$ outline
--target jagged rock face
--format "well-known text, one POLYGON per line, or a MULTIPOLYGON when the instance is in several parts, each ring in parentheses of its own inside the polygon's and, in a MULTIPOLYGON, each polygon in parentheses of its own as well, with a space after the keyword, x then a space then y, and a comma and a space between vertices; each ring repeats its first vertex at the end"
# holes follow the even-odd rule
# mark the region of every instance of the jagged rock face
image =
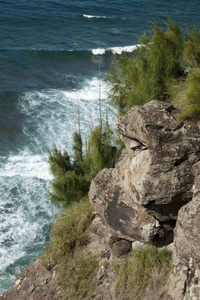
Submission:
POLYGON ((190 264, 197 262, 200 262, 200 161, 193 165, 193 170, 195 177, 195 184, 193 190, 194 190, 193 197, 192 201, 186 205, 181 208, 179 212, 176 227, 174 233, 174 263, 177 264, 179 263, 187 265, 190 261, 190 264))
POLYGON ((173 271, 160 297, 160 300, 171 300, 175 299, 180 300, 195 300, 200 299, 200 161, 194 164, 192 169, 195 177, 195 183, 193 189, 193 196, 192 201, 187 204, 180 209, 178 215, 176 226, 174 232, 173 255, 173 261, 175 266, 173 271))
POLYGON ((150 236, 154 236, 155 232, 156 225, 156 220, 152 217, 146 214, 137 203, 133 203, 128 193, 120 186, 119 182, 115 180, 115 176, 113 174, 114 169, 103 169, 95 178, 92 182, 90 187, 89 196, 90 200, 95 208, 96 213, 101 216, 104 223, 108 225, 111 232, 109 236, 115 236, 123 238, 121 239, 135 240, 135 239, 139 240, 148 241, 150 238, 150 236))
POLYGON ((191 170, 193 164, 197 162, 200 158, 200 131, 198 126, 187 125, 182 122, 178 122, 173 115, 173 107, 167 103, 154 100, 142 106, 135 106, 125 115, 120 117, 117 122, 117 128, 126 147, 119 161, 114 169, 105 169, 98 174, 92 183, 89 194, 90 200, 96 211, 101 217, 112 233, 114 235, 131 240, 148 241, 157 238, 165 238, 166 234, 173 231, 179 209, 192 199, 192 188, 194 181, 194 176, 191 170))
POLYGON ((200 132, 198 126, 190 126, 176 120, 171 112, 173 108, 170 104, 157 101, 152 101, 143 106, 134 107, 124 116, 120 117, 117 123, 117 127, 122 136, 122 140, 126 137, 126 145, 130 153, 126 166, 124 163, 117 166, 120 182, 124 187, 134 194, 134 200, 147 209, 148 212, 157 218, 161 222, 169 219, 176 218, 179 208, 184 204, 191 200, 192 196, 191 188, 193 184, 194 180, 191 168, 192 164, 199 160, 200 156, 200 132), (130 147, 133 140, 139 144, 134 147, 130 147), (123 172, 119 170, 124 167, 123 172), (127 139, 129 140, 128 146, 127 139))

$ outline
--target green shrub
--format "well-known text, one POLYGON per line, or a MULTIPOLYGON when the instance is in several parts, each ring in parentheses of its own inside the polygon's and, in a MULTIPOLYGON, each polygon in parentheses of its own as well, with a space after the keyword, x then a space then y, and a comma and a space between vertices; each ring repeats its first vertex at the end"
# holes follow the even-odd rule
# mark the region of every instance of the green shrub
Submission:
POLYGON ((184 81, 180 81, 177 85, 175 85, 171 91, 172 93, 172 99, 171 101, 174 106, 180 111, 180 116, 179 114, 178 119, 183 120, 191 120, 195 122, 200 120, 200 68, 193 68, 184 81))
MULTIPOLYGON (((177 81, 184 77, 186 78, 188 72, 192 73, 194 68, 200 67, 200 34, 198 29, 194 26, 187 30, 187 34, 183 35, 182 29, 178 27, 174 21, 169 18, 169 22, 163 27, 153 22, 151 23, 149 33, 145 33, 139 38, 140 46, 131 54, 115 55, 115 61, 112 63, 111 68, 105 79, 110 86, 109 96, 111 100, 112 105, 117 108, 119 115, 125 113, 134 105, 142 105, 154 99, 167 101, 171 101, 175 98, 173 85, 177 85, 177 81), (169 98, 173 95, 173 99, 169 98)), ((200 104, 194 103, 196 95, 193 94, 185 96, 192 98, 192 105, 186 113, 192 118, 199 118, 199 110, 196 106, 200 104)))
POLYGON ((111 87, 110 92, 111 103, 118 109, 119 114, 124 114, 134 105, 141 105, 153 99, 166 99, 168 96, 168 89, 171 84, 172 79, 180 77, 184 72, 181 62, 183 47, 183 37, 182 30, 176 25, 174 21, 170 20, 166 25, 166 31, 164 31, 162 27, 152 22, 150 28, 150 35, 145 34, 141 37, 139 39, 141 46, 130 55, 124 54, 115 56, 115 64, 112 64, 110 72, 106 75, 106 80, 111 87))
POLYGON ((50 193, 52 203, 56 204, 58 203, 62 203, 64 208, 68 206, 68 205, 74 201, 78 201, 83 197, 87 195, 92 178, 93 177, 82 175, 83 174, 78 175, 73 171, 69 171, 64 174, 58 177, 54 180, 52 184, 53 191, 54 192, 50 193))
POLYGON ((113 133, 110 128, 107 121, 91 130, 86 149, 83 152, 83 145, 80 133, 75 132, 73 136, 73 153, 70 158, 67 151, 62 152, 54 144, 53 150, 49 152, 49 158, 50 170, 55 178, 52 183, 52 191, 50 194, 51 201, 55 204, 61 203, 64 208, 74 201, 78 201, 88 193, 91 181, 99 171, 106 167, 114 167, 116 161, 119 156, 119 150, 114 144, 113 137, 113 133))
POLYGON ((54 177, 57 177, 61 175, 61 174, 65 174, 68 170, 69 171, 73 170, 73 166, 70 160, 70 158, 67 151, 61 152, 62 151, 58 149, 54 143, 54 145, 52 151, 49 151, 49 154, 48 161, 50 165, 50 170, 54 177))
POLYGON ((166 250, 158 250, 152 246, 148 246, 145 248, 141 248, 133 250, 132 254, 126 258, 124 258, 119 264, 113 265, 118 278, 115 288, 115 292, 118 299, 124 300, 141 299, 145 294, 147 286, 151 285, 151 288, 156 289, 158 286, 163 285, 167 281, 169 274, 173 267, 172 262, 172 253, 166 250))
POLYGON ((190 67, 191 68, 200 66, 200 39, 199 30, 196 26, 192 26, 186 31, 188 31, 188 35, 186 37, 185 41, 184 41, 183 62, 184 63, 186 67, 190 67))
POLYGON ((114 167, 116 159, 117 148, 116 147, 112 145, 112 137, 113 133, 109 127, 108 125, 104 127, 106 128, 100 128, 102 127, 98 126, 92 131, 90 136, 89 138, 88 145, 90 149, 91 161, 96 174, 97 173, 100 172, 103 168, 108 167, 106 168, 113 167, 114 167))

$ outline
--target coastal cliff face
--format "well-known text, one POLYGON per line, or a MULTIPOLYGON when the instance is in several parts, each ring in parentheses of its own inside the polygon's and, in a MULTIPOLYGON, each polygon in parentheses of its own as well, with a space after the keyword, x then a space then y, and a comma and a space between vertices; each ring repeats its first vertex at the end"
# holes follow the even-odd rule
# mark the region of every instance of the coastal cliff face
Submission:
POLYGON ((125 116, 121 116, 117 122, 117 128, 126 147, 119 161, 114 169, 105 169, 100 172, 92 182, 89 194, 90 200, 96 211, 101 217, 107 225, 112 235, 128 240, 132 242, 136 240, 143 242, 153 241, 153 242, 165 245, 173 241, 173 231, 176 221, 179 209, 184 205, 191 201, 193 193, 194 175, 192 171, 192 165, 198 161, 200 157, 200 132, 198 126, 190 126, 176 120, 173 114, 173 108, 170 104, 154 100, 143 106, 134 106, 125 116))
MULTIPOLYGON (((123 151, 119 160, 114 169, 103 169, 92 181, 89 193, 89 198, 95 210, 94 220, 88 232, 89 244, 83 248, 83 252, 91 252, 99 257, 99 269, 96 275, 97 285, 97 293, 94 299, 100 299, 104 300, 119 299, 113 294, 115 280, 113 271, 104 267, 105 261, 119 257, 129 252, 131 248, 139 247, 150 241, 157 246, 162 247, 174 242, 170 246, 173 252, 174 269, 164 289, 155 295, 146 294, 144 299, 177 300, 200 299, 200 166, 200 130, 198 125, 191 125, 175 120, 176 112, 170 104, 154 100, 142 106, 135 106, 125 115, 120 117, 117 122, 117 128, 126 147, 123 151)), ((57 282, 57 268, 49 271, 42 267, 39 259, 22 272, 11 289, 2 295, 0 299, 34 299, 64 299, 64 292, 57 282)))
POLYGON ((174 232, 173 255, 173 261, 175 266, 173 271, 163 292, 161 295, 160 300, 171 300, 175 299, 182 300, 195 300, 200 299, 200 162, 197 162, 192 168, 195 179, 193 190, 193 197, 191 202, 184 206, 179 210, 178 217, 176 225, 174 232))

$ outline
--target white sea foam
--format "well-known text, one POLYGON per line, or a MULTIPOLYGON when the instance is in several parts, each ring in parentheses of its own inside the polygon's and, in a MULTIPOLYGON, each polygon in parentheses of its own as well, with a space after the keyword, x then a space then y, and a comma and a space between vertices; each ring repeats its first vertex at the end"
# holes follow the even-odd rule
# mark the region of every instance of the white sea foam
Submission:
POLYGON ((0 169, 0 177, 10 177, 19 176, 23 178, 26 177, 36 178, 41 179, 48 180, 52 180, 53 178, 49 170, 49 167, 47 163, 47 158, 44 154, 44 156, 40 155, 34 155, 30 153, 27 151, 23 151, 18 155, 12 155, 8 157, 6 162, 0 169))
POLYGON ((105 54, 105 53, 107 49, 99 48, 97 49, 93 49, 92 51, 93 55, 101 55, 105 54))
POLYGON ((111 121, 115 115, 115 111, 109 104, 107 100, 107 94, 108 88, 105 82, 95 77, 93 79, 84 81, 81 89, 73 90, 46 90, 38 92, 27 92, 20 102, 23 112, 28 115, 31 126, 27 125, 24 129, 24 132, 27 136, 32 147, 35 148, 37 143, 41 150, 41 152, 46 150, 48 148, 52 148, 53 143, 54 143, 61 148, 71 149, 72 135, 76 128, 78 112, 79 109, 81 128, 83 135, 85 135, 89 132, 91 123, 95 126, 99 120, 99 98, 103 101, 102 108, 102 112, 105 117, 106 112, 108 112, 108 117, 111 121), (35 137, 35 132, 37 132, 37 140, 35 137))
MULTIPOLYGON (((45 243, 49 225, 53 217, 58 213, 58 209, 52 206, 46 194, 50 187, 50 182, 36 178, 16 176, 10 177, 6 177, 0 176, 0 247, 0 276, 1 280, 0 285, 0 293, 3 291, 1 287, 11 285, 14 279, 13 275, 17 276, 22 269, 26 266, 24 261, 30 261, 36 258, 42 250, 45 243), (10 274, 10 270, 12 270, 12 277, 10 274)), ((12 165, 13 169, 18 168, 18 162, 15 157, 12 161, 12 165)))
POLYGON ((26 117, 24 120, 23 136, 25 148, 20 149, 16 149, 16 152, 0 158, 0 270, 0 294, 3 290, 1 288, 11 284, 14 279, 9 270, 12 269, 12 274, 18 275, 21 270, 26 266, 25 262, 35 259, 43 248, 52 218, 58 213, 58 209, 52 206, 47 196, 50 188, 52 178, 47 161, 47 149, 52 149, 54 142, 59 148, 71 150, 72 135, 76 128, 78 122, 77 119, 79 109, 81 131, 84 138, 90 131, 90 126, 95 125, 99 123, 99 98, 102 102, 102 113, 105 117, 107 110, 110 123, 114 124, 116 111, 109 104, 107 98, 107 92, 108 88, 105 82, 95 77, 90 80, 84 81, 81 88, 76 90, 60 90, 55 89, 27 92, 19 100, 19 108, 26 117))
POLYGON ((140 44, 136 44, 136 45, 121 47, 102 48, 94 49, 92 51, 93 55, 101 55, 105 54, 106 51, 110 51, 114 54, 122 54, 122 52, 129 52, 129 53, 134 51, 138 49, 136 48, 143 46, 140 44))
POLYGON ((91 19, 89 18, 101 18, 106 19, 106 17, 104 16, 99 16, 89 15, 83 14, 83 17, 91 19))
POLYGON ((122 52, 132 52, 136 50, 137 50, 138 46, 139 47, 143 45, 137 44, 136 45, 121 47, 115 47, 111 48, 111 50, 113 53, 122 54, 122 52))

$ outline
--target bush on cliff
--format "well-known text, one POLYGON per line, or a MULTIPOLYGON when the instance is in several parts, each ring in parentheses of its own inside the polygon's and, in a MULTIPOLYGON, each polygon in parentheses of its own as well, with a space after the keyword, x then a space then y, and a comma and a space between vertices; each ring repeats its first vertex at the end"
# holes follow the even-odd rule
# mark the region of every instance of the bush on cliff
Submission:
POLYGON ((102 126, 98 126, 93 129, 89 138, 88 142, 84 152, 82 140, 80 133, 75 132, 73 136, 73 155, 70 157, 67 151, 62 152, 54 145, 53 151, 49 151, 49 157, 50 169, 55 178, 52 184, 52 192, 50 193, 50 197, 53 203, 61 203, 65 207, 74 201, 78 201, 83 197, 87 195, 91 181, 97 173, 105 167, 114 167, 118 154, 117 146, 114 146, 112 139, 113 133, 110 128, 108 122, 105 122, 102 126))
MULTIPOLYGON (((139 38, 140 46, 130 55, 124 53, 121 55, 115 55, 115 62, 111 66, 110 72, 106 75, 106 80, 110 86, 110 91, 109 95, 112 103, 118 110, 118 114, 124 114, 134 105, 141 105, 154 99, 157 99, 170 101, 170 91, 172 86, 177 84, 180 78, 187 78, 187 73, 200 66, 200 35, 198 29, 194 27, 189 28, 184 36, 182 29, 178 27, 174 21, 170 19, 165 25, 166 31, 160 26, 152 21, 149 34, 144 33, 142 37, 139 38)), ((191 107, 184 113, 194 116, 198 103, 191 107)))
POLYGON ((200 120, 200 68, 193 68, 191 72, 188 75, 188 76, 185 81, 184 88, 178 90, 180 91, 176 94, 176 99, 172 99, 172 102, 181 112, 179 119, 183 120, 188 119, 195 121, 195 122, 200 120), (175 100, 180 99, 177 101, 175 100), (181 97, 181 102, 180 100, 181 97))

